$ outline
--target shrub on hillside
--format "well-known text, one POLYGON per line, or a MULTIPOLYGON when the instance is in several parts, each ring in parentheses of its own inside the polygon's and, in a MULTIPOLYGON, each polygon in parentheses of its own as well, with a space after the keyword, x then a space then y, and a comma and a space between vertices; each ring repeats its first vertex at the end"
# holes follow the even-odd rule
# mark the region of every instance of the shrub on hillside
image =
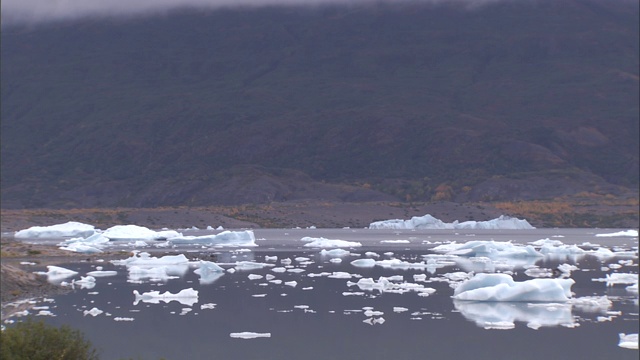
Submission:
POLYGON ((37 322, 29 320, 6 329, 0 333, 0 359, 5 360, 48 360, 52 359, 69 360, 95 360, 99 359, 97 350, 93 348, 90 342, 84 338, 80 331, 64 326, 59 328, 44 324, 42 321, 37 322))

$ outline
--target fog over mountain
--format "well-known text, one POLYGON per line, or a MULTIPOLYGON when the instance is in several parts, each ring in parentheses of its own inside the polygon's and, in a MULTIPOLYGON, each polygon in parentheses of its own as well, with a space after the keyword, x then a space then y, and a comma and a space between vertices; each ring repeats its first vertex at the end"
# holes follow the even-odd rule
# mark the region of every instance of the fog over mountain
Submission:
POLYGON ((461 3, 471 7, 496 2, 501 0, 348 0, 140 0, 136 1, 122 0, 25 0, 6 0, 1 3, 3 25, 30 24, 66 20, 74 20, 79 18, 149 16, 164 14, 177 9, 194 9, 249 8, 276 6, 297 6, 312 7, 322 5, 340 5, 344 6, 370 4, 393 3, 412 3, 435 4, 446 2, 453 3, 461 3))
POLYGON ((388 1, 197 1, 2 1, 1 170, 3 208, 238 204, 309 199, 339 201, 509 201, 547 199, 578 194, 638 198, 639 89, 638 2, 622 0, 388 1))

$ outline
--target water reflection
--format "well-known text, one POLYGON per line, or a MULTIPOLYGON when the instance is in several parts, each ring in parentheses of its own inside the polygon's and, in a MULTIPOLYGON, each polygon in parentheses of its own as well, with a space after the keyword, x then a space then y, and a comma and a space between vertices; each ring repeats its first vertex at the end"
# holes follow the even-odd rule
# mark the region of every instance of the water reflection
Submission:
POLYGON ((577 326, 571 311, 572 307, 570 304, 552 303, 496 302, 475 302, 454 300, 455 309, 461 313, 468 320, 474 322, 478 326, 484 328, 489 328, 510 329, 515 327, 515 322, 523 322, 530 328, 537 329, 541 327, 550 327, 559 326, 572 327, 577 326))

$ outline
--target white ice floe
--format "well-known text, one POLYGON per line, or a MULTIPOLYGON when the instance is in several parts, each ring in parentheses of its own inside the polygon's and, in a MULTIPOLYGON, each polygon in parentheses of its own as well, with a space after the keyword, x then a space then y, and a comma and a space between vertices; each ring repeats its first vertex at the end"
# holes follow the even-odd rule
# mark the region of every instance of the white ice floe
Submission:
POLYGON ((101 310, 95 307, 94 307, 90 310, 84 310, 84 316, 89 315, 93 316, 94 317, 103 313, 104 311, 101 310))
POLYGON ((471 257, 487 257, 491 259, 500 258, 530 258, 543 257, 543 254, 537 251, 530 245, 524 246, 508 242, 486 241, 470 241, 465 243, 458 243, 454 242, 437 246, 432 249, 435 252, 444 254, 471 257))
POLYGON ((428 214, 420 217, 413 217, 409 220, 396 219, 374 222, 369 225, 369 229, 535 229, 527 221, 509 217, 504 215, 492 220, 486 221, 472 221, 458 222, 457 220, 452 223, 446 223, 428 214))
POLYGON ((230 333, 230 337, 235 338, 245 339, 264 338, 269 338, 271 337, 271 333, 266 333, 246 332, 239 332, 237 333, 230 333))
POLYGON ((625 231, 621 231, 613 233, 603 233, 597 234, 594 236, 599 237, 617 237, 621 236, 638 237, 638 230, 627 230, 625 231))
POLYGON ((399 244, 408 244, 411 242, 408 240, 381 240, 380 243, 384 243, 399 244))
POLYGON ((102 233, 105 237, 113 241, 126 241, 147 240, 151 241, 156 240, 164 240, 182 235, 174 230, 155 231, 145 227, 136 225, 117 225, 107 229, 102 233))
POLYGON ((549 302, 567 302, 571 297, 571 286, 576 282, 572 279, 534 279, 521 282, 515 282, 510 275, 504 274, 477 274, 472 278, 462 283, 456 287, 453 298, 459 300, 482 301, 512 301, 549 302))
POLYGON ((48 282, 53 283, 58 283, 65 279, 73 276, 78 274, 78 272, 72 270, 56 266, 51 265, 47 266, 48 272, 36 272, 36 274, 42 275, 46 275, 48 282))
POLYGON ((172 244, 205 244, 217 246, 257 246, 254 233, 250 230, 244 231, 224 231, 216 235, 190 236, 178 236, 169 238, 168 242, 172 244))
POLYGON ((238 261, 237 263, 236 261, 234 268, 239 271, 247 271, 265 268, 266 267, 274 267, 274 264, 266 263, 262 263, 250 261, 238 261))
POLYGON ((225 270, 214 262, 200 260, 198 263, 198 268, 194 270, 194 273, 200 276, 200 284, 211 284, 217 280, 225 274, 225 270))
POLYGON ((189 261, 184 254, 174 255, 166 255, 160 258, 156 257, 151 257, 150 253, 144 252, 135 252, 132 256, 126 259, 120 260, 112 260, 111 262, 115 265, 135 266, 139 266, 152 267, 164 265, 188 265, 189 261))
POLYGON ((80 280, 75 280, 71 283, 73 287, 74 286, 78 285, 82 289, 91 289, 95 287, 96 281, 95 277, 91 276, 82 277, 82 275, 80 280))
POLYGON ((339 248, 335 248, 335 249, 328 250, 324 249, 320 251, 320 255, 322 256, 335 257, 341 257, 348 256, 350 255, 350 251, 339 248))
POLYGON ((362 246, 361 242, 354 242, 342 240, 338 240, 322 238, 303 237, 300 241, 308 242, 303 246, 307 247, 326 248, 356 247, 362 246))
POLYGON ((629 349, 633 349, 637 350, 638 348, 638 344, 639 340, 638 335, 637 333, 633 334, 631 334, 619 333, 619 341, 618 346, 621 347, 629 349))
POLYGON ((103 271, 98 270, 96 271, 92 271, 87 273, 87 275, 95 277, 106 277, 113 276, 117 275, 117 271, 107 271, 101 270, 103 271))
POLYGON ((133 294, 135 295, 135 299, 133 305, 137 305, 141 301, 147 303, 158 304, 162 301, 168 303, 172 301, 176 301, 184 305, 191 306, 198 302, 198 291, 191 288, 187 288, 189 289, 184 289, 177 293, 173 294, 167 291, 161 294, 159 291, 153 291, 147 292, 140 294, 137 290, 133 290, 133 294))
POLYGON ((360 278, 357 283, 348 282, 348 286, 357 285, 360 290, 375 291, 382 293, 398 293, 400 294, 412 291, 417 292, 426 296, 435 292, 435 289, 426 287, 420 284, 403 282, 393 282, 393 278, 381 277, 377 280, 370 278, 360 278))
POLYGON ((81 237, 88 237, 95 233, 95 227, 92 225, 85 224, 78 222, 70 221, 70 222, 48 226, 35 226, 15 232, 15 238, 48 238, 81 237))
POLYGON ((351 265, 358 267, 374 267, 376 264, 376 260, 372 259, 364 258, 362 259, 358 259, 351 261, 351 265))
POLYGON ((605 274, 606 278, 591 279, 594 281, 602 282, 606 282, 607 286, 612 286, 618 284, 638 284, 638 273, 612 273, 610 274, 605 274))
POLYGON ((474 302, 454 300, 454 306, 465 318, 476 323, 480 327, 487 329, 513 329, 516 322, 524 322, 529 328, 536 329, 543 327, 551 327, 558 326, 575 327, 575 321, 571 311, 571 304, 547 303, 505 302, 474 302))
POLYGON ((573 298, 568 301, 574 308, 584 312, 595 313, 605 313, 611 308, 613 304, 611 300, 606 296, 587 296, 583 297, 573 298))

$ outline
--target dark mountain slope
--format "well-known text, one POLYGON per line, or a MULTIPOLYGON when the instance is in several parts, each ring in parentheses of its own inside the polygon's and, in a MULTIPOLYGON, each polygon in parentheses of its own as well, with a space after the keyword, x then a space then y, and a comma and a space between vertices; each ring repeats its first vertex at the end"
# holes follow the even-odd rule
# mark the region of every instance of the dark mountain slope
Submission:
MULTIPOLYGON (((547 179, 574 179, 562 183, 566 190, 617 192, 638 187, 639 92, 638 87, 638 3, 623 1, 538 1, 501 2, 470 10, 452 5, 386 5, 357 7, 265 8, 251 10, 183 11, 162 17, 81 21, 28 28, 4 28, 2 32, 2 207, 77 206, 143 206, 254 202, 310 197, 344 199, 359 189, 345 187, 310 193, 313 181, 366 185, 361 200, 386 199, 369 187, 403 198, 429 199, 448 189, 448 199, 497 176, 520 179, 535 175, 547 179), (228 188, 240 195, 247 183, 253 183, 255 196, 229 196, 228 188), (271 185, 255 185, 256 178, 268 178, 271 185)), ((542 190, 530 198, 554 196, 542 190)), ((474 193, 476 199, 496 192, 474 193)), ((519 198, 519 192, 502 197, 519 198)))

